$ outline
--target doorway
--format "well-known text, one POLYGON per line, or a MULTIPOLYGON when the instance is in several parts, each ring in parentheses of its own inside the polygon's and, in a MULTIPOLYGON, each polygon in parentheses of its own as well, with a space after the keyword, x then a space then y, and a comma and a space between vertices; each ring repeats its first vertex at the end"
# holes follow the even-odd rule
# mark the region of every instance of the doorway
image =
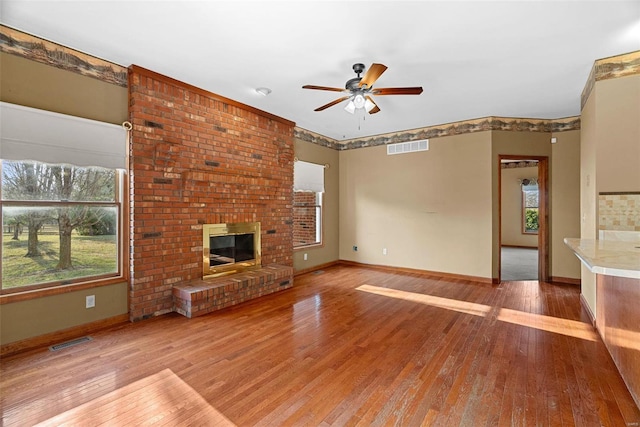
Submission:
POLYGON ((500 218, 499 237, 499 245, 500 253, 498 265, 498 281, 530 280, 549 281, 548 253, 548 157, 532 156, 500 155, 499 160, 499 214, 500 218))
POLYGON ((538 280, 538 247, 522 247, 507 245, 501 246, 501 281, 523 281, 538 280))

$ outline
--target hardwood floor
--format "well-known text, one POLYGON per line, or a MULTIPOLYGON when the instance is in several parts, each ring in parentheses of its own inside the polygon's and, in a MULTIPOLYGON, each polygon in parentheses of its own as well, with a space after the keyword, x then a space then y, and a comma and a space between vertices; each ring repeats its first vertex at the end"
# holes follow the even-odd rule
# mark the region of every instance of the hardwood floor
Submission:
POLYGON ((0 383, 3 425, 181 425, 275 426, 280 425, 387 425, 494 426, 498 425, 609 426, 640 425, 640 414, 604 346, 581 311, 577 286, 516 282, 500 285, 482 284, 460 280, 444 280, 344 266, 296 277, 294 288, 193 320, 173 314, 92 334, 90 342, 53 353, 45 349, 2 359, 0 383))

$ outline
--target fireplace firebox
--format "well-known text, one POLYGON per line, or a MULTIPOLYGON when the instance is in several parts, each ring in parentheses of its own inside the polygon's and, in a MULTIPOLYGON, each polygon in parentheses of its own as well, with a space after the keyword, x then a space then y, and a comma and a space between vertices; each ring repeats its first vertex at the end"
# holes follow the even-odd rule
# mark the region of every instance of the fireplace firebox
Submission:
POLYGON ((239 223, 207 224, 203 225, 203 278, 216 277, 261 267, 260 222, 254 222, 250 223, 239 223))

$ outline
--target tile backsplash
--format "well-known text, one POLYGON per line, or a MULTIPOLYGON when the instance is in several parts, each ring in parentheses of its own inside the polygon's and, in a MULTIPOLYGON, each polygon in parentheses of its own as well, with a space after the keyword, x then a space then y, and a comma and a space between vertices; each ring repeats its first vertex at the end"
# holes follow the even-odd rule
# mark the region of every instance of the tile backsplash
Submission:
POLYGON ((640 192, 625 192, 623 193, 600 193, 598 203, 599 230, 636 231, 640 232, 640 192))

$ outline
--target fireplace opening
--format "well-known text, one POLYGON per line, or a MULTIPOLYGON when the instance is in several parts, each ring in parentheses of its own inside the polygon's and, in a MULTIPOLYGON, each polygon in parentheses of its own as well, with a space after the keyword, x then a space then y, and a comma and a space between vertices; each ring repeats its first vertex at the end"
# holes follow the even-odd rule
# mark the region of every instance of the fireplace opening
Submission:
POLYGON ((247 223, 204 224, 203 229, 203 278, 215 277, 260 267, 261 260, 260 251, 260 223, 247 223))
POLYGON ((235 263, 254 259, 254 249, 253 234, 241 234, 237 235, 210 236, 210 251, 209 260, 210 266, 215 266, 235 263))

